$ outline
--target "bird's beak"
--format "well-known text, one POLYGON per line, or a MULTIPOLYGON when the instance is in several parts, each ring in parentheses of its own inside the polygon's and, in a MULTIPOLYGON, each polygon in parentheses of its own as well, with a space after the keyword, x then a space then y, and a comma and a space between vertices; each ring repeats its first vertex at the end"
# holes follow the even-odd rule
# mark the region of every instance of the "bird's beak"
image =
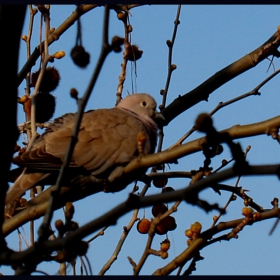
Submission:
POLYGON ((156 111, 155 114, 154 118, 160 120, 164 121, 165 119, 163 115, 159 112, 156 111))
POLYGON ((154 120, 157 124, 158 125, 160 126, 164 123, 165 119, 163 115, 159 112, 155 111, 154 117, 153 118, 154 120))

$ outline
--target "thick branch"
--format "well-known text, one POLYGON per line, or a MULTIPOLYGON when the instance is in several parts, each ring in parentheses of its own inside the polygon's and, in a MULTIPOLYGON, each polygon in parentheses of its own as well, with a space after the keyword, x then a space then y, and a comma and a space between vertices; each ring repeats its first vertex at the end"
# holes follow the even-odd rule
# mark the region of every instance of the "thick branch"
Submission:
MULTIPOLYGON (((163 151, 162 152, 145 156, 139 159, 138 158, 129 163, 124 170, 124 174, 132 172, 137 168, 149 168, 147 167, 158 165, 169 162, 174 162, 178 159, 202 150, 202 145, 206 143, 206 137, 202 137, 184 144, 177 146, 172 149, 163 151)), ((259 135, 263 134, 265 135, 270 134, 271 128, 280 128, 280 116, 278 116, 273 118, 257 123, 245 125, 235 125, 228 129, 220 131, 222 133, 227 132, 232 139, 237 139, 259 135)))
MULTIPOLYGON (((234 177, 236 174, 232 167, 219 173, 213 174, 183 189, 171 192, 141 197, 135 195, 131 195, 128 200, 115 207, 111 210, 85 225, 70 233, 65 237, 42 242, 40 246, 34 246, 22 252, 11 252, 7 255, 6 251, 0 255, 0 263, 5 264, 9 264, 18 261, 24 262, 31 258, 39 257, 47 253, 64 248, 73 243, 84 238, 93 232, 105 226, 116 224, 117 221, 120 217, 134 209, 151 206, 157 203, 169 202, 196 197, 198 193, 209 186, 214 184, 214 183, 234 177)), ((258 175, 262 174, 271 175, 277 175, 279 178, 280 169, 280 165, 266 165, 262 166, 248 166, 246 170, 241 174, 246 175, 258 175)), ((261 213, 261 219, 264 219, 274 217, 278 217, 279 213, 279 209, 273 210, 261 213), (273 212, 273 215, 269 212, 277 210, 277 213, 273 212)), ((226 229, 225 222, 223 227, 220 222, 220 224, 209 230, 209 234, 215 234, 215 229, 220 231, 226 229), (223 228, 220 230, 219 227, 223 228)), ((209 238, 208 235, 198 244, 203 244, 209 238)), ((194 248, 196 250, 201 247, 199 246, 194 248)), ((195 201, 189 202, 195 204, 195 201)), ((193 248, 192 246, 188 248, 193 248)))
MULTIPOLYGON (((182 145, 173 148, 173 149, 164 151, 156 154, 144 156, 133 161, 127 165, 124 171, 124 176, 131 176, 131 174, 140 168, 153 166, 176 160, 185 156, 202 150, 202 144, 206 142, 206 138, 202 137, 182 145)), ((47 204, 46 201, 49 199, 52 188, 49 188, 37 197, 29 202, 27 205, 27 209, 18 214, 14 217, 6 221, 3 227, 4 234, 8 234, 18 226, 21 225, 30 220, 39 218, 45 213, 47 204), (38 206, 42 202, 45 206, 38 206), (37 206, 42 210, 37 210, 37 206)), ((227 131, 233 140, 235 139, 263 134, 267 134, 272 127, 280 127, 280 116, 261 122, 242 126, 237 125, 221 132, 227 131)), ((63 191, 64 195, 62 197, 62 193, 59 194, 59 204, 54 208, 57 209, 65 204, 62 204, 68 201, 76 201, 98 192, 102 191, 102 186, 96 186, 95 188, 81 189, 77 190, 69 188, 64 188, 63 191)), ((178 177, 182 176, 183 174, 174 174, 178 177)))
POLYGON ((210 94, 224 84, 231 80, 237 76, 254 67, 266 58, 271 55, 279 56, 277 49, 280 44, 280 37, 278 31, 273 34, 271 38, 262 45, 250 53, 224 68, 216 73, 204 82, 194 89, 184 95, 177 98, 161 112, 165 118, 164 124, 165 126, 176 117, 188 109, 200 102, 208 99, 210 94))

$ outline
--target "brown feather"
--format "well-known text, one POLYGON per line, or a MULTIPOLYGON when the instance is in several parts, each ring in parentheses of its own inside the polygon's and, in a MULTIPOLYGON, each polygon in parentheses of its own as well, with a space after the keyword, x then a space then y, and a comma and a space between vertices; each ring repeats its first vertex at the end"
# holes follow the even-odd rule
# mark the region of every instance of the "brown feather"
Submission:
MULTIPOLYGON (((142 142, 141 153, 148 154, 154 152, 157 136, 157 126, 154 119, 156 104, 153 98, 146 94, 136 94, 126 97, 116 108, 93 110, 84 113, 79 130, 77 142, 75 146, 71 161, 69 166, 72 170, 76 169, 85 174, 96 176, 96 178, 107 178, 111 184, 112 182, 122 175, 122 170, 131 160, 139 155, 139 149, 138 136, 141 132, 145 137, 145 141, 142 142)), ((27 174, 23 175, 19 182, 15 183, 14 190, 8 192, 8 202, 23 194, 23 192, 33 186, 39 180, 46 177, 48 173, 59 169, 64 159, 70 141, 72 136, 72 131, 75 121, 75 114, 70 113, 55 119, 51 126, 35 141, 31 151, 22 154, 14 158, 13 162, 22 167, 27 167, 27 174)), ((135 179, 134 177, 119 182, 118 180, 116 190, 120 190, 135 179)), ((68 182, 73 181, 75 172, 68 172, 68 182)), ((146 171, 141 170, 141 174, 146 171)))

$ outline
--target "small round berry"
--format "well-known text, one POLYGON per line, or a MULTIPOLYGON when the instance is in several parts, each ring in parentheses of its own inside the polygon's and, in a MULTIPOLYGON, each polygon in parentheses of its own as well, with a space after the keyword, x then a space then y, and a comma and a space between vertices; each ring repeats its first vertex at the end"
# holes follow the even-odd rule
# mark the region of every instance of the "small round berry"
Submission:
POLYGON ((143 53, 143 51, 139 49, 137 45, 130 45, 126 48, 125 57, 130 61, 135 61, 141 58, 143 53))
POLYGON ((162 188, 165 187, 168 182, 168 179, 167 178, 163 178, 159 179, 155 178, 154 180, 153 178, 153 182, 152 180, 154 186, 158 188, 162 188))
POLYGON ((185 231, 185 235, 190 238, 192 238, 193 232, 189 229, 185 231))
POLYGON ((63 229, 64 225, 63 221, 60 219, 58 220, 56 220, 55 223, 55 228, 59 231, 61 231, 63 229))
POLYGON ((78 92, 75 88, 71 88, 70 92, 70 96, 75 99, 78 99, 78 92))
POLYGON ((170 240, 169 239, 165 239, 165 240, 161 242, 161 247, 160 248, 162 252, 167 252, 169 250, 170 246, 170 240))
POLYGON ((197 118, 195 122, 195 126, 198 131, 205 132, 209 130, 213 125, 213 122, 211 117, 210 114, 206 113, 201 113, 197 118))
POLYGON ((161 214, 165 213, 168 209, 168 207, 164 204, 156 204, 158 205, 154 205, 152 208, 152 213, 154 217, 156 217, 160 214, 161 214))
POLYGON ((165 217, 162 221, 164 224, 164 226, 169 230, 167 231, 172 231, 176 229, 177 227, 176 221, 174 217, 170 216, 165 217))
POLYGON ((195 223, 191 225, 190 230, 194 233, 198 233, 199 234, 202 228, 202 226, 199 222, 195 222, 195 223))
POLYGON ((168 231, 172 231, 176 229, 177 225, 175 221, 175 218, 171 216, 167 216, 162 220, 160 222, 156 227, 156 228, 155 232, 160 235, 166 234, 168 231))
POLYGON ((166 251, 162 251, 161 253, 161 257, 162 259, 166 259, 168 256, 168 252, 166 251))
POLYGON ((147 234, 149 230, 150 226, 150 222, 151 223, 148 219, 143 218, 145 219, 140 220, 137 225, 137 229, 139 233, 143 234, 147 234))
POLYGON ((90 60, 90 54, 87 52, 85 50, 82 46, 76 45, 71 51, 71 57, 76 65, 82 68, 84 68, 89 64, 90 60))
POLYGON ((251 217, 252 216, 254 211, 253 210, 252 208, 248 207, 243 207, 242 210, 242 214, 246 217, 251 217))
POLYGON ((118 12, 117 14, 117 18, 120 20, 125 21, 127 17, 127 15, 126 14, 122 12, 118 12))

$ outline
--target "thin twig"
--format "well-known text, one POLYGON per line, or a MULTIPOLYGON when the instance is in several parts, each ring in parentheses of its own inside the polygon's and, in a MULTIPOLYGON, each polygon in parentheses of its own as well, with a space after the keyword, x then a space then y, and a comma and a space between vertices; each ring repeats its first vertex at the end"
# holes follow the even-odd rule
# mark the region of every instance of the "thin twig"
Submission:
POLYGON ((96 239, 97 237, 102 236, 103 236, 105 231, 108 227, 109 226, 105 226, 104 228, 100 230, 100 231, 88 240, 87 239, 87 243, 89 243, 96 239))
POLYGON ((78 134, 84 110, 90 95, 93 89, 102 67, 107 56, 110 52, 111 48, 108 42, 108 37, 109 15, 109 8, 106 4, 104 13, 103 36, 101 52, 99 58, 92 76, 88 86, 84 95, 81 99, 78 99, 78 111, 76 116, 75 123, 73 129, 71 140, 64 158, 63 163, 58 176, 54 190, 50 199, 49 206, 44 218, 43 222, 39 230, 39 240, 41 241, 46 239, 49 235, 48 230, 52 217, 55 207, 55 203, 58 198, 59 200, 59 191, 60 193, 62 179, 67 169, 72 156, 77 139, 78 134))
MULTIPOLYGON (((199 237, 188 247, 167 264, 165 266, 158 269, 152 275, 168 275, 177 268, 187 263, 191 259, 192 259, 197 252, 201 250, 208 245, 213 243, 213 241, 207 241, 210 239, 216 234, 229 229, 233 229, 245 220, 242 217, 241 219, 233 220, 221 223, 220 223, 213 228, 211 228, 201 233, 199 237)), ((251 225, 257 222, 274 217, 279 215, 279 208, 275 208, 267 211, 261 214, 260 220, 251 220, 247 225, 251 225)), ((229 240, 229 234, 216 238, 214 242, 225 240, 229 240)))
POLYGON ((137 265, 134 267, 133 268, 134 275, 139 275, 139 273, 148 257, 150 255, 150 251, 153 239, 154 239, 156 226, 161 222, 159 221, 161 221, 172 213, 176 211, 181 202, 181 199, 180 201, 176 201, 172 207, 163 214, 158 217, 157 217, 152 220, 148 234, 148 239, 146 243, 145 249, 137 265))
POLYGON ((220 102, 210 113, 211 116, 215 113, 222 108, 240 100, 248 97, 254 95, 260 95, 259 89, 262 87, 274 77, 279 74, 280 70, 279 68, 278 70, 277 70, 263 81, 252 90, 244 94, 237 97, 226 102, 220 102))
POLYGON ((86 256, 88 255, 84 255, 85 260, 86 259, 89 269, 90 274, 88 275, 93 275, 92 270, 91 264, 88 257, 86 256))
POLYGON ((167 42, 166 42, 169 49, 168 56, 168 71, 165 88, 164 89, 161 93, 163 97, 162 99, 162 103, 160 106, 160 108, 161 110, 165 108, 166 102, 167 94, 169 87, 171 79, 171 76, 173 72, 176 68, 175 69, 172 63, 172 61, 173 49, 176 37, 178 26, 180 23, 179 17, 180 18, 181 5, 179 4, 177 9, 177 13, 176 18, 174 22, 174 27, 173 31, 172 40, 167 40, 167 42))
MULTIPOLYGON (((16 262, 23 262, 31 258, 38 259, 47 252, 51 252, 57 250, 67 247, 67 245, 82 239, 97 230, 106 225, 113 224, 123 215, 133 209, 150 206, 159 203, 175 201, 179 199, 197 196, 201 191, 218 182, 237 176, 232 167, 215 174, 211 175, 190 185, 186 188, 158 195, 153 195, 142 197, 138 197, 134 196, 115 207, 111 210, 92 221, 65 236, 65 237, 43 242, 42 246, 38 251, 36 246, 32 246, 24 251, 20 252, 10 252, 9 255, 5 254, 0 254, 0 262, 5 265, 16 262)), ((273 175, 279 176, 280 164, 270 165, 250 166, 244 171, 244 175, 273 175)), ((240 219, 236 221, 221 223, 208 231, 209 239, 216 232, 227 229, 231 227, 235 227, 236 223, 240 223, 240 219)), ((261 220, 268 219, 279 216, 279 208, 274 208, 274 209, 262 212, 261 215, 261 220)))
MULTIPOLYGON (((215 114, 218 110, 240 100, 241 100, 250 96, 256 95, 260 95, 259 89, 263 86, 275 76, 280 73, 280 69, 279 69, 277 70, 258 85, 252 90, 235 98, 232 99, 225 102, 219 102, 217 106, 209 113, 211 116, 215 114)), ((194 125, 190 130, 175 143, 167 149, 171 149, 177 146, 182 144, 195 130, 196 132, 196 128, 194 125)))
POLYGON ((171 121, 183 112, 187 110, 202 101, 208 100, 209 96, 217 89, 224 84, 237 76, 254 67, 269 56, 271 55, 280 56, 277 49, 280 44, 280 34, 278 29, 266 42, 250 53, 242 57, 219 71, 213 75, 201 84, 194 89, 187 93, 183 95, 179 95, 176 99, 165 108, 161 112, 165 119, 162 124, 162 125, 166 126, 171 121))
POLYGON ((131 31, 129 30, 127 22, 129 15, 127 11, 125 11, 125 17, 123 21, 125 37, 124 38, 124 46, 123 61, 121 64, 121 72, 118 79, 119 82, 118 83, 116 97, 116 105, 121 101, 122 97, 122 93, 124 85, 124 83, 126 79, 126 69, 128 60, 127 53, 128 48, 132 48, 131 47, 129 39, 129 34, 131 31))
MULTIPOLYGON (((101 6, 97 4, 87 4, 89 5, 84 5, 81 7, 76 8, 76 9, 56 30, 50 34, 49 35, 47 42, 48 40, 48 45, 50 45, 55 41, 59 39, 62 34, 72 26, 79 17, 93 9, 99 6, 101 6)), ((26 76, 26 74, 30 71, 31 67, 35 64, 40 55, 43 50, 45 42, 42 42, 41 44, 36 47, 30 57, 21 70, 18 74, 18 78, 17 85, 19 86, 23 80, 26 76)))
MULTIPOLYGON (((224 191, 231 192, 240 197, 241 198, 245 197, 244 196, 244 189, 240 187, 232 186, 227 185, 218 183, 218 184, 213 185, 214 190, 219 190, 219 191, 223 190, 224 191)), ((265 211, 265 209, 254 201, 253 200, 248 202, 248 206, 252 207, 254 209, 259 212, 261 212, 265 211)))
POLYGON ((32 136, 36 134, 36 123, 35 119, 36 111, 36 107, 35 98, 38 93, 39 89, 41 83, 49 60, 48 45, 48 38, 50 27, 50 22, 49 11, 44 13, 43 18, 44 16, 45 26, 45 32, 44 51, 44 57, 43 64, 38 77, 33 94, 31 96, 31 130, 32 136))
POLYGON ((84 261, 83 258, 84 257, 80 257, 82 267, 85 269, 86 275, 89 275, 84 261))
MULTIPOLYGON (((229 205, 233 200, 234 192, 232 192, 232 193, 228 199, 228 200, 224 206, 223 209, 226 210, 229 205)), ((220 212, 213 221, 212 225, 210 226, 212 227, 216 226, 215 225, 223 214, 224 213, 220 212)), ((237 188, 238 186, 239 180, 240 182, 241 175, 238 175, 236 180, 235 185, 234 187, 237 188)), ((244 158, 246 158, 248 153, 250 150, 250 145, 246 150, 244 154, 244 158)))
MULTIPOLYGON (((168 72, 165 86, 164 90, 159 91, 162 95, 162 104, 158 106, 161 111, 165 108, 166 104, 167 95, 171 79, 172 72, 176 69, 176 65, 172 64, 172 59, 173 49, 176 37, 178 26, 180 23, 179 17, 180 18, 181 5, 178 5, 176 18, 174 22, 174 27, 173 31, 172 40, 167 40, 167 45, 169 49, 168 56, 168 72)), ((160 152, 162 149, 164 134, 163 127, 159 127, 159 139, 158 143, 157 152, 160 152)))
MULTIPOLYGON (((99 273, 98 275, 104 275, 109 269, 112 265, 114 261, 116 261, 117 258, 125 241, 129 234, 131 229, 135 223, 138 219, 137 217, 138 215, 139 209, 135 209, 133 212, 132 216, 127 226, 124 227, 124 230, 118 243, 111 257, 110 258, 102 268, 99 273)), ((145 195, 148 189, 148 185, 145 185, 142 190, 142 191, 139 195, 140 197, 145 195)))

